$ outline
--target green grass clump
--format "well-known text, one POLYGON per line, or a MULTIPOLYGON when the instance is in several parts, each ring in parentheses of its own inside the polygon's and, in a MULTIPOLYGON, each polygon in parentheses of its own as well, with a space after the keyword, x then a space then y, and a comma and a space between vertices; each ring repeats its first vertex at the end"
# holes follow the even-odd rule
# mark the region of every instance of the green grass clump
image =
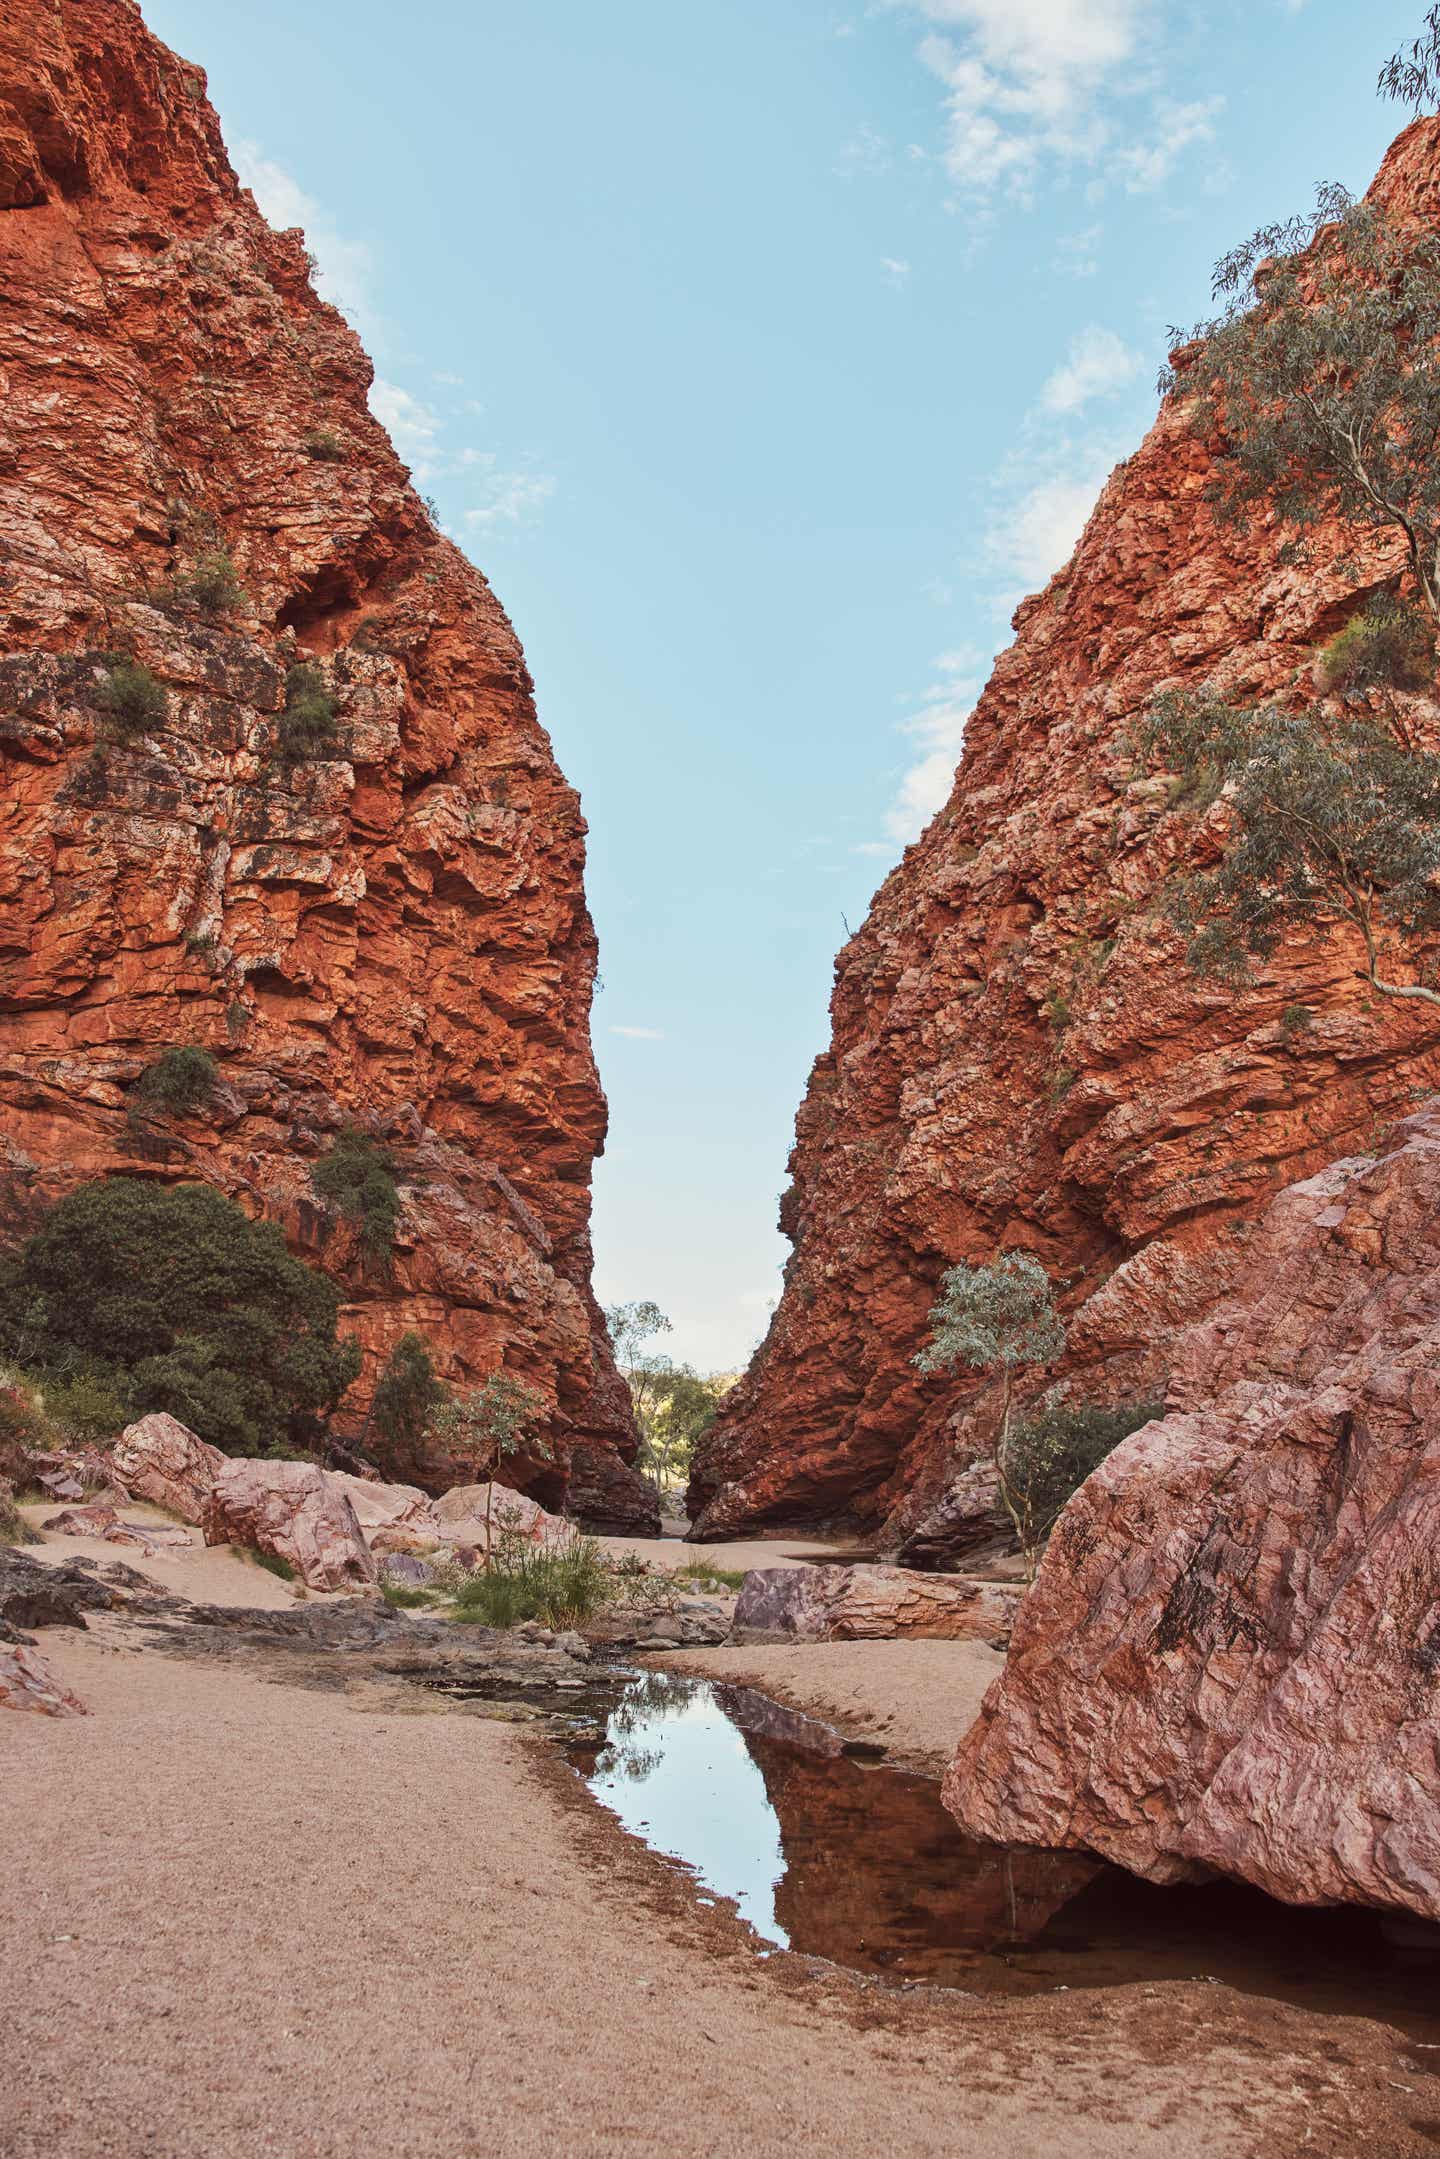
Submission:
POLYGON ((308 431, 302 441, 307 455, 317 462, 338 463, 345 461, 346 453, 344 442, 334 430, 324 427, 317 427, 308 431))
POLYGON ((1380 602, 1351 620, 1320 652, 1319 669, 1322 687, 1332 694, 1357 695, 1376 688, 1420 692, 1433 686, 1436 669, 1435 634, 1415 610, 1390 602, 1380 602))
POLYGON ((512 1533, 502 1532, 497 1538, 490 1566, 466 1578, 457 1591, 455 1617, 461 1621, 504 1629, 533 1619, 553 1629, 572 1627, 591 1617, 607 1601, 611 1590, 611 1571, 598 1541, 579 1533, 560 1548, 535 1547, 512 1533))
POLYGON ((433 1593, 427 1588, 384 1581, 380 1586, 382 1598, 389 1607, 403 1609, 412 1609, 426 1606, 431 1603, 433 1593))
POLYGON ((297 1579, 296 1571, 293 1565, 281 1555, 252 1548, 250 1555, 256 1565, 285 1582, 292 1583, 297 1579))
POLYGON ((218 1078, 218 1067, 210 1053, 195 1045, 170 1046, 140 1074, 131 1093, 131 1109, 138 1114, 148 1111, 177 1116, 191 1114, 206 1105, 212 1098, 218 1078))
POLYGON ((164 687, 148 667, 130 658, 121 658, 110 667, 98 693, 98 700, 107 718, 110 733, 123 742, 132 742, 162 727, 167 716, 168 702, 164 687))
POLYGON ((694 1560, 674 1571, 673 1581, 702 1589, 738 1591, 744 1583, 746 1571, 721 1568, 701 1560, 694 1560))

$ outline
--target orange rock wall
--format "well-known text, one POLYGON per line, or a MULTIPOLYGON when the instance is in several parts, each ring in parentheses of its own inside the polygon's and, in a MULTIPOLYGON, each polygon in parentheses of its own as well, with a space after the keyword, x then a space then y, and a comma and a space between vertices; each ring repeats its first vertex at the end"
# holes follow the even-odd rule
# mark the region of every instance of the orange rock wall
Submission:
POLYGON ((340 1276, 367 1365, 358 1404, 393 1338, 419 1326, 451 1378, 470 1381, 503 1363, 545 1392, 556 1460, 533 1465, 529 1488, 599 1520, 641 1524, 654 1507, 631 1469, 635 1433, 590 1288, 589 1182, 606 1119, 588 1036, 596 944, 583 897, 584 821, 537 718, 522 649, 486 581, 435 528, 365 400, 372 368, 346 321, 313 291, 301 233, 270 231, 229 167, 201 72, 153 40, 130 0, 17 0, 0 15, 0 1132, 0 1231, 13 1240, 68 1186, 114 1171, 207 1179, 283 1225, 293 1248, 340 1276), (309 1169, 348 1116, 396 1148, 406 1200, 393 1268, 376 1267, 312 1198, 309 1169), (223 1083, 212 1110, 138 1134, 126 1126, 126 1088, 163 1047, 199 1043, 218 1058, 223 1083), (337 702, 341 737, 332 756, 288 768, 272 754, 288 665, 317 662, 337 702), (98 701, 106 654, 124 651, 149 666, 169 692, 165 725, 129 747, 109 739, 98 701), (246 597, 214 620, 166 590, 217 544, 232 554, 246 597))
MULTIPOLYGON (((836 965, 831 1047, 817 1060, 800 1114, 780 1224, 795 1243, 781 1306, 748 1375, 724 1403, 691 1488, 702 1538, 795 1520, 848 1522, 912 1561, 944 1561, 982 1540, 991 1521, 992 1481, 983 1463, 998 1413, 997 1391, 974 1373, 924 1380, 912 1368, 945 1265, 988 1260, 1002 1244, 1034 1251, 1060 1286, 1073 1331, 1066 1367, 1075 1398, 1109 1402, 1162 1392, 1173 1334, 1225 1294, 1250 1224, 1276 1190, 1374 1137, 1440 1082, 1440 1012, 1374 998, 1343 938, 1297 933, 1244 990, 1193 979, 1175 934, 1155 921, 1156 888, 1178 866, 1214 855, 1216 818, 1198 828, 1163 778, 1135 768, 1123 732, 1163 685, 1217 683, 1238 700, 1306 690, 1315 648, 1399 570, 1399 550, 1321 530, 1303 567, 1282 561, 1283 532, 1264 519, 1243 535, 1217 529, 1202 502, 1211 460, 1172 398, 1139 449, 1109 480, 1071 562, 1015 615, 1016 632, 971 720, 951 800, 891 874, 836 965)), ((1440 123, 1425 121, 1400 136, 1377 183, 1398 213, 1440 226, 1440 123)))

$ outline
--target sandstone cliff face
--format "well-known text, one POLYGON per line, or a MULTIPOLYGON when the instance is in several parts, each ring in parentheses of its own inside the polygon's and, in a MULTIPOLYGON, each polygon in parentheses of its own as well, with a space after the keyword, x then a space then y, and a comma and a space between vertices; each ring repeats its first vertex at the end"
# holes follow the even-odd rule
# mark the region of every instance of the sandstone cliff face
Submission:
POLYGON ((960 1749, 945 1787, 945 1801, 974 1834, 1047 1846, 1084 1846, 1162 1882, 1213 1867, 1296 1903, 1365 1902, 1440 1917, 1440 1148, 1440 1103, 1405 1123, 1392 1153, 1340 1162, 1279 1196, 1252 1242, 1233 1296, 1177 1345, 1174 1411, 1127 1440, 1070 1502, 1018 1620, 1010 1660, 960 1749))
MULTIPOLYGON (((1311 670, 1314 648, 1399 572, 1399 552, 1322 530, 1301 567, 1281 559, 1285 533, 1263 519, 1244 535, 1216 529, 1202 502, 1209 458, 1172 398, 1137 453, 1111 477, 1070 564, 1016 613, 1016 637, 973 715, 951 800, 889 878, 837 964, 831 1048, 818 1059, 801 1112, 780 1223, 795 1242, 782 1303, 750 1373, 726 1400, 694 1475, 702 1538, 782 1521, 848 1520, 911 1562, 945 1561, 988 1533, 993 1485, 985 1464, 999 1410, 995 1390, 973 1373, 923 1381, 912 1366, 944 1266, 1014 1246, 1034 1251, 1059 1285, 1071 1327, 1071 1399, 1110 1403, 1162 1393, 1175 1329, 1213 1307, 1230 1286, 1250 1225, 1279 1187, 1373 1138, 1440 1081, 1440 1013, 1373 997, 1342 937, 1295 936, 1243 991, 1192 978, 1175 935, 1154 920, 1155 890, 1179 862, 1203 860, 1215 837, 1127 754, 1123 732, 1162 686, 1216 683, 1239 700, 1282 693, 1311 670)), ((1376 185, 1398 213, 1440 225, 1440 123, 1425 121, 1399 137, 1376 185)))
POLYGON ((606 1122, 587 1032, 596 947, 582 892, 584 823, 537 720, 520 645, 485 581, 435 529, 365 400, 372 369, 345 320, 313 293, 301 234, 271 232, 229 168, 201 73, 151 39, 130 0, 15 0, 0 19, 0 703, 0 1233, 13 1240, 69 1185, 116 1171, 206 1179, 282 1224, 293 1247, 340 1277, 367 1360, 359 1404, 394 1337, 418 1326, 457 1381, 506 1365, 546 1394, 556 1460, 532 1465, 529 1488, 598 1522, 647 1523, 654 1505, 629 1466, 635 1433, 590 1289, 589 1174, 606 1122), (350 1117, 398 1153, 405 1201, 393 1269, 375 1266, 312 1198, 310 1168, 350 1117), (188 1042, 213 1052, 223 1081, 211 1110, 136 1133, 126 1124, 126 1090, 162 1047, 188 1042), (339 742, 322 758, 286 763, 274 747, 289 668, 315 664, 338 706, 339 742), (101 708, 107 654, 130 653, 165 685, 167 714, 142 740, 117 742, 101 708), (189 589, 195 567, 220 549, 232 556, 244 597, 208 614, 189 589))

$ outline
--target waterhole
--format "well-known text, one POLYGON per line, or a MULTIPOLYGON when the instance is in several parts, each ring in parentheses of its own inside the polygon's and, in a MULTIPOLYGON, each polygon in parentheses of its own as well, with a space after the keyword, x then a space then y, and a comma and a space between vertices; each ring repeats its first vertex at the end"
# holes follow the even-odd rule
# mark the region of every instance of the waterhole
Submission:
POLYGON ((834 1730, 748 1689, 649 1672, 622 1679, 603 1728, 566 1744, 591 1793, 629 1830, 688 1871, 701 1897, 730 1899, 764 1944, 808 1953, 897 1983, 922 1982, 994 1995, 1200 1978, 1326 2011, 1380 2017, 1423 2041, 1440 2041, 1440 1929, 1356 1911, 1309 1911, 1283 1906, 1238 1885, 1159 1888, 1080 1854, 990 1846, 965 1837, 941 1805, 935 1780, 862 1760, 834 1730))

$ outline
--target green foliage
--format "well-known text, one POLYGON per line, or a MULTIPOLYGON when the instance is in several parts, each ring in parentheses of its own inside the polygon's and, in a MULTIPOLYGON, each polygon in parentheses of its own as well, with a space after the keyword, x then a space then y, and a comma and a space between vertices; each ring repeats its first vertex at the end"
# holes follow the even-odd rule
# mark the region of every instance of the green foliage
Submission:
POLYGON ((227 1038, 232 1043, 238 1041, 243 1032, 248 1016, 247 1008, 241 1000, 233 999, 226 1007, 225 1019, 227 1038))
POLYGON ((384 1443, 390 1466, 411 1463, 420 1454, 431 1419, 448 1398, 447 1391, 437 1377, 427 1343, 419 1333, 412 1330, 403 1333, 390 1353, 375 1390, 366 1419, 366 1431, 373 1427, 384 1443))
POLYGON ((693 1560, 674 1571, 672 1578, 675 1583, 688 1585, 700 1590, 723 1591, 737 1591, 742 1587, 746 1577, 744 1570, 725 1569, 702 1560, 693 1560))
POLYGON ((338 736, 335 699, 327 690, 322 670, 311 662, 294 665, 287 672, 286 699, 277 726, 277 748, 282 760, 288 763, 325 757, 335 746, 338 736))
POLYGON ((1111 1409, 1050 1403, 1006 1434, 996 1455, 1002 1494, 1033 1574, 1035 1558, 1073 1493, 1125 1437, 1164 1412, 1164 1403, 1134 1403, 1111 1409))
POLYGON ((115 1178, 81 1187, 57 1203, 0 1280, 0 1348, 27 1355, 49 1381, 89 1380, 111 1391, 131 1416, 164 1409, 228 1453, 254 1454, 284 1439, 302 1446, 334 1407, 360 1368, 356 1345, 335 1340, 339 1298, 334 1285, 290 1255, 276 1226, 251 1220, 219 1192, 198 1183, 167 1187, 140 1179, 115 1178))
POLYGON ((1398 50, 1380 71, 1376 87, 1381 95, 1410 105, 1416 114, 1440 99, 1440 6, 1433 6, 1426 12, 1424 35, 1398 50))
POLYGON ((1163 695, 1136 734, 1137 747, 1168 770, 1224 790, 1229 829, 1220 864, 1177 881, 1165 895, 1165 911, 1187 937, 1191 962, 1199 972, 1242 979, 1251 956, 1268 957, 1290 925, 1337 919, 1357 929, 1365 947, 1364 976, 1383 994, 1440 1002, 1436 991, 1387 979, 1379 971, 1391 943, 1440 930, 1440 757, 1411 748, 1386 724, 1370 717, 1231 707, 1209 691, 1163 695))
POLYGON ((1042 1015, 1049 1026, 1056 1034, 1063 1034, 1072 1024, 1073 1012, 1070 994, 1061 988, 1052 986, 1047 992, 1042 1004, 1042 1015))
POLYGON ((186 570, 178 572, 170 579, 165 595, 170 604, 191 607, 213 619, 236 614, 248 606, 248 596, 240 581, 232 556, 222 543, 204 548, 196 554, 186 570))
POLYGON ((83 1373, 45 1386, 43 1396, 45 1415, 63 1443, 83 1447, 97 1446, 116 1436, 128 1420, 126 1409, 115 1387, 90 1373, 83 1373))
POLYGON ((170 1046, 140 1074, 131 1092, 130 1107, 133 1114, 189 1115, 204 1107, 212 1099, 219 1072, 213 1056, 196 1045, 170 1046))
POLYGON ((311 1184, 317 1196, 334 1207, 347 1219, 361 1223, 361 1242, 366 1252, 378 1259, 387 1259, 393 1249, 401 1205, 396 1180, 396 1163, 390 1151, 352 1124, 344 1125, 329 1151, 312 1167, 311 1184))
POLYGON ((162 727, 167 717, 168 701, 164 687, 148 667, 130 658, 120 658, 110 667, 98 693, 98 700, 107 717, 110 732, 121 741, 132 742, 162 727))
POLYGON ((294 1582, 297 1578, 294 1566, 280 1554, 252 1548, 248 1554, 255 1564, 285 1582, 294 1582))
POLYGON ((653 1301, 641 1300, 608 1308, 604 1314, 618 1366, 627 1383, 641 1439, 640 1464, 651 1477, 658 1497, 663 1498, 664 1489, 687 1476, 695 1445, 712 1422, 729 1381, 728 1377, 698 1374, 688 1365, 675 1365, 670 1358, 647 1347, 654 1337, 671 1331, 670 1321, 653 1301))
POLYGON ((611 1572, 600 1544, 594 1539, 577 1533, 564 1545, 549 1548, 533 1545, 517 1533, 501 1530, 489 1566, 464 1580, 456 1597, 456 1619, 502 1628, 534 1619, 554 1629, 571 1627, 586 1621, 604 1604, 611 1591, 611 1572))
POLYGON ((428 1606, 433 1600, 433 1593, 426 1588, 387 1581, 381 1583, 380 1592, 384 1602, 392 1608, 411 1609, 428 1606))
POLYGON ((431 1434, 476 1471, 479 1479, 492 1479, 505 1459, 522 1451, 548 1458, 551 1450, 543 1443, 525 1436, 548 1409, 544 1395, 503 1370, 490 1375, 479 1388, 453 1395, 438 1408, 430 1423, 431 1434))
POLYGON ((49 1449, 55 1437, 31 1389, 17 1373, 0 1374, 0 1478, 22 1491, 31 1481, 31 1456, 49 1449))
POLYGON ((1223 312, 1190 333, 1203 347, 1178 373, 1166 371, 1161 386, 1188 396, 1191 423, 1210 448, 1215 468, 1207 499, 1220 520, 1240 527, 1271 513, 1299 535, 1337 514, 1356 529, 1399 536, 1426 611, 1440 621, 1440 373, 1431 360, 1440 336, 1440 239, 1416 223, 1392 226, 1381 204, 1352 202, 1343 187, 1321 188, 1313 213, 1262 229, 1217 264, 1213 289, 1228 299, 1223 312))
POLYGON ((1351 620, 1322 650, 1318 670, 1321 686, 1327 693, 1353 696, 1384 689, 1418 692, 1433 686, 1436 670, 1435 630, 1413 609, 1390 602, 1376 602, 1351 620))
POLYGON ((1313 1011, 1302 1003, 1292 1003, 1285 1007, 1280 1017, 1279 1026, 1287 1041, 1307 1030, 1313 1025, 1313 1011))
POLYGON ((931 1310, 932 1340, 913 1360, 922 1372, 931 1373, 963 1363, 977 1370, 999 1370, 1008 1375, 1023 1366, 1049 1364, 1065 1349, 1065 1326, 1054 1309, 1051 1283, 1042 1265, 1029 1253, 1010 1251, 981 1266, 955 1265, 942 1276, 940 1298, 931 1310))
POLYGON ((324 427, 317 427, 308 431, 303 439, 303 446, 308 456, 319 462, 338 463, 345 461, 346 453, 344 442, 334 430, 324 427))

